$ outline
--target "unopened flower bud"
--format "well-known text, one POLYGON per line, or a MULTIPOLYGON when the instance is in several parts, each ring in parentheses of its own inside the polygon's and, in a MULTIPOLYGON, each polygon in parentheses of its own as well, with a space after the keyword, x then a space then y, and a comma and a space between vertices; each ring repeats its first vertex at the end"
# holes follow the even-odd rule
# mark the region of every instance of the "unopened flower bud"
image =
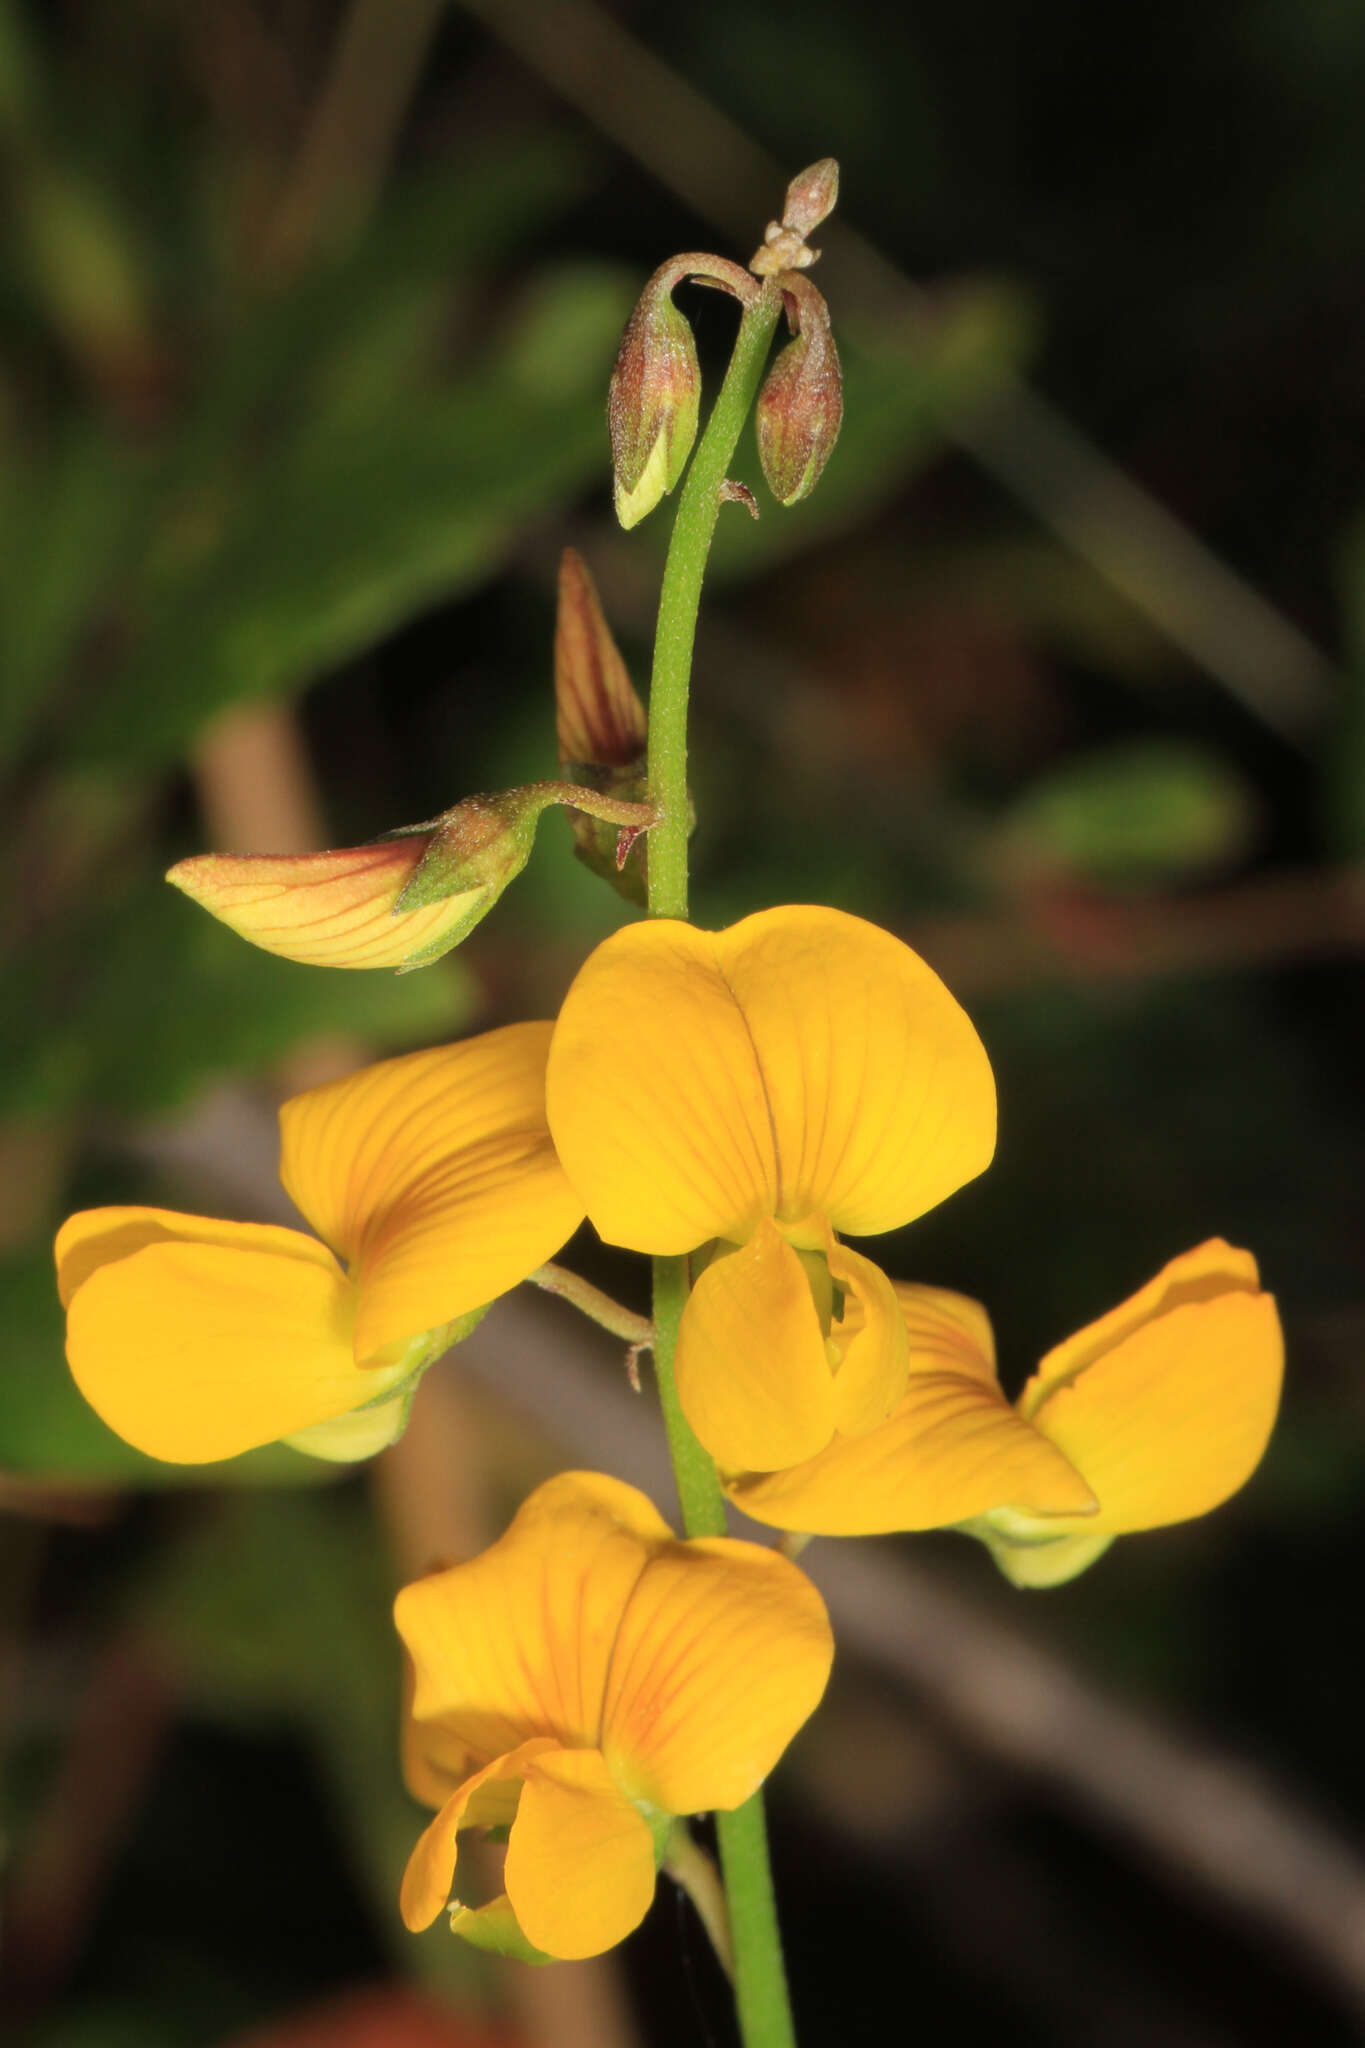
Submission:
POLYGON ((672 301, 672 289, 688 271, 688 259, 674 259, 657 271, 646 287, 627 324, 610 384, 608 416, 613 458, 615 505, 620 525, 629 530, 675 487, 686 465, 696 435, 700 400, 700 373, 692 330, 672 301))
POLYGON ((811 493, 837 440, 842 419, 842 385, 840 365, 824 298, 808 280, 794 276, 783 280, 790 322, 800 331, 778 356, 758 396, 755 421, 761 463, 768 486, 781 504, 787 507, 811 493))
POLYGON ((838 199, 838 161, 827 157, 808 167, 789 183, 781 221, 769 221, 762 244, 748 265, 757 276, 770 277, 785 271, 799 271, 809 268, 818 258, 820 252, 807 246, 806 237, 831 213, 838 199))
POLYGON ((647 749, 646 715, 612 635, 587 566, 575 550, 566 548, 560 560, 554 656, 558 749, 561 768, 576 776, 583 768, 638 770, 647 749))
MULTIPOLYGON (((561 771, 569 779, 610 797, 640 802, 646 795, 647 718, 607 623, 588 569, 576 552, 566 548, 561 561, 555 644, 555 680, 558 741, 561 771)), ((572 806, 568 810, 576 857, 629 901, 644 904, 647 872, 642 859, 628 864, 621 858, 619 827, 572 806)))
POLYGON ((417 833, 359 847, 288 856, 208 854, 179 862, 166 879, 234 931, 262 949, 299 962, 349 969, 410 967, 436 956, 462 937, 483 894, 477 887, 404 915, 395 914, 398 899, 420 865, 433 834, 417 833))
POLYGON ((588 805, 621 829, 647 830, 657 818, 651 805, 614 800, 578 785, 545 782, 495 794, 474 796, 425 824, 402 829, 367 846, 292 856, 211 854, 181 861, 166 878, 233 930, 262 949, 302 963, 349 969, 390 968, 403 972, 432 962, 463 941, 529 860, 539 816, 552 804, 588 805))
POLYGON ((837 202, 839 185, 839 168, 836 159, 826 157, 809 166, 795 177, 789 184, 783 211, 783 225, 806 236, 824 221, 834 209, 837 202))

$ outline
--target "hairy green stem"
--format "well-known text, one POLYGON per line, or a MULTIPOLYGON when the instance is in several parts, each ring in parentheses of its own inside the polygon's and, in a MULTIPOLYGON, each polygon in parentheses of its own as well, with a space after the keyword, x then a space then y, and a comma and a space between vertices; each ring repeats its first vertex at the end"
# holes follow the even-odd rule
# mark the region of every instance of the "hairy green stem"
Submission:
POLYGON ((649 915, 686 918, 688 914, 687 849, 688 823, 687 766, 687 715, 692 656, 702 583, 721 500, 721 490, 741 430, 757 391, 783 301, 780 290, 770 280, 746 306, 729 368, 683 486, 674 523, 660 595, 649 703, 648 782, 650 796, 662 815, 650 834, 648 861, 649 915))
MULTIPOLYGON (((660 817, 649 836, 648 909, 651 917, 688 917, 687 713, 691 666, 701 588, 729 463, 758 389, 782 303, 781 291, 769 280, 745 307, 729 369, 682 488, 661 588, 649 706, 648 787, 660 817)), ((732 1813, 718 1815, 717 1824, 732 1936, 735 1994, 744 2048, 796 2048, 766 1847, 762 1796, 760 1792, 732 1813)), ((686 1534, 713 1537, 726 1531, 725 1502, 714 1464, 690 1428, 678 1401, 674 1372, 676 1340, 689 1285, 687 1259, 668 1257, 654 1260, 654 1313, 656 1374, 686 1534)))

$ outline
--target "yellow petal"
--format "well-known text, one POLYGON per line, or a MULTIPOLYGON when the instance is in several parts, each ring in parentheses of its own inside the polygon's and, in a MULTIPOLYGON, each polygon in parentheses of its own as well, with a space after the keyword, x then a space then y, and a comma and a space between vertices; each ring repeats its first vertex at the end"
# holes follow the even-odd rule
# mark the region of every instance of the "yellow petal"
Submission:
POLYGON ((506 1026, 456 1045, 385 1061, 287 1102, 281 1112, 281 1178, 294 1201, 322 1236, 348 1260, 361 1292, 355 1332, 356 1356, 362 1361, 472 1310, 512 1287, 560 1248, 584 1213, 554 1154, 544 1115, 544 1070, 551 1029, 547 1022, 506 1026))
POLYGON ((653 1549, 671 1533, 642 1493, 601 1475, 568 1472, 545 1484, 529 1497, 502 1538, 478 1557, 407 1586, 397 1596, 394 1619, 415 1664, 414 1722, 439 1728, 441 1744, 464 1743, 475 1756, 490 1757, 512 1750, 531 1736, 548 1736, 572 1748, 597 1747, 607 1669, 624 1606, 653 1549))
POLYGON ((609 1242, 652 1253, 686 1253, 716 1235, 740 1243, 777 1203, 778 1181, 768 1107, 746 1023, 714 961, 715 937, 674 921, 654 920, 625 927, 594 950, 567 993, 555 1030, 546 1082, 547 1110, 558 1153, 600 1234, 609 1242))
POLYGON ((79 1287, 98 1269, 115 1263, 150 1245, 180 1241, 273 1253, 332 1270, 335 1264, 322 1246, 302 1233, 285 1227, 229 1222, 150 1207, 120 1206, 80 1211, 67 1219, 58 1231, 54 1246, 59 1296, 64 1307, 69 1305, 79 1287))
MULTIPOLYGON (((1178 1279, 1155 1298, 1167 1304, 1136 1326, 1123 1309, 1103 1321, 1113 1331, 1127 1331, 1096 1357, 1089 1341, 1097 1325, 1049 1357, 1070 1349, 1076 1377, 1055 1376, 1033 1414, 1034 1425, 1084 1474, 1101 1505, 1085 1534, 1116 1534, 1174 1523, 1209 1511, 1235 1492, 1251 1474, 1263 1453, 1276 1415, 1283 1368, 1283 1341, 1274 1300, 1246 1282, 1245 1253, 1223 1266, 1228 1291, 1198 1298, 1198 1290, 1214 1283, 1207 1246, 1190 1259, 1206 1269, 1190 1294, 1178 1279)), ((1133 1302, 1152 1300, 1150 1287, 1133 1302)))
POLYGON ((471 1777, 450 1796, 419 1839, 406 1866, 400 1890, 400 1910, 406 1926, 415 1933, 429 1926, 449 1900, 457 1863, 457 1833, 462 1826, 507 1824, 513 1819, 527 1765, 555 1744, 535 1739, 498 1758, 471 1777))
POLYGON ((430 844, 429 834, 413 834, 365 846, 292 856, 210 854, 182 861, 168 872, 166 879, 252 944, 295 961, 349 969, 400 968, 445 949, 442 943, 468 916, 486 890, 467 890, 397 916, 393 905, 430 844))
POLYGON ((504 1882, 522 1931, 538 1949, 563 1960, 596 1955, 615 1945, 641 1923, 656 1888, 652 1834, 638 1810, 617 1787, 601 1755, 594 1749, 547 1751, 531 1763, 508 1843, 504 1882))
POLYGON ((415 1799, 431 1807, 440 1807, 479 1766, 479 1758, 440 1722, 417 1722, 411 1713, 415 1686, 415 1674, 411 1657, 403 1653, 402 1704, 400 1739, 400 1763, 404 1784, 415 1799))
POLYGON ((1020 1413, 1031 1418, 1060 1386, 1072 1380, 1143 1325, 1176 1306, 1217 1298, 1236 1291, 1255 1293, 1260 1289, 1257 1262, 1251 1253, 1215 1237, 1168 1262, 1155 1277, 1131 1297, 1047 1352, 1017 1401, 1020 1413))
POLYGON ((842 1354, 834 1380, 835 1426, 845 1436, 862 1435, 885 1420, 905 1392, 909 1368, 909 1350, 905 1325, 894 1288, 878 1265, 830 1239, 827 1257, 831 1277, 845 1292, 844 1314, 831 1328, 831 1345, 842 1354))
POLYGON ((777 1552, 726 1538, 671 1544, 654 1556, 636 1584, 621 1624, 608 1680, 602 1748, 616 1781, 632 1796, 677 1814, 735 1807, 755 1791, 821 1697, 832 1662, 833 1642, 823 1601, 804 1574, 777 1552))
POLYGON ((819 1216, 854 1234, 880 1232, 909 1222, 981 1171, 992 1157, 995 1129, 995 1088, 984 1050, 968 1018, 929 967, 893 936, 843 912, 801 905, 759 913, 716 935, 661 919, 626 927, 596 949, 571 987, 556 1029, 548 1078, 548 1111, 560 1155, 602 1237, 648 1253, 681 1253, 715 1236, 743 1242, 763 1213, 796 1228, 819 1216))
POLYGON ((354 1292, 325 1248, 300 1235, 260 1227, 253 1235, 242 1227, 236 1243, 196 1242, 168 1235, 91 1272, 76 1289, 68 1311, 67 1352, 73 1374, 87 1400, 118 1434, 152 1456, 184 1464, 216 1460, 295 1433, 379 1397, 393 1382, 395 1374, 356 1368, 353 1349, 354 1292), (291 1241, 287 1253, 278 1248, 282 1235, 291 1241))
POLYGON ((908 1336, 909 1372, 904 1396, 888 1420, 862 1436, 840 1435, 818 1455, 785 1471, 734 1475, 726 1484, 730 1496, 747 1514, 775 1526, 831 1535, 868 1535, 951 1525, 1009 1503, 1032 1503, 1035 1512, 1081 1514, 1094 1508, 1094 1497, 1082 1477, 1038 1430, 1022 1420, 1007 1403, 997 1384, 990 1324, 979 1304, 945 1290, 897 1284, 895 1290, 908 1336))
POLYGON ((677 1390, 684 1414, 703 1445, 722 1465, 771 1469, 807 1457, 828 1441, 835 1425, 835 1385, 809 1283, 797 1254, 770 1221, 763 1220, 748 1243, 713 1260, 700 1277, 684 1308, 675 1361, 677 1390))

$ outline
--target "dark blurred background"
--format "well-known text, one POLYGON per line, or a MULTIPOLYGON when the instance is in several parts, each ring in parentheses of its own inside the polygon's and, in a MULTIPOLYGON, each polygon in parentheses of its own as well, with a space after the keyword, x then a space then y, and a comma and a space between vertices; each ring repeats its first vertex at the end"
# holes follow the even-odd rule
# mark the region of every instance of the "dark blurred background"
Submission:
MULTIPOLYGON (((275 1216, 273 1105, 363 1059, 554 1008, 582 954, 624 914, 550 819, 529 870, 454 960, 412 977, 325 973, 253 953, 161 884, 185 853, 345 844, 554 767, 550 658, 558 551, 582 550, 642 686, 667 512, 627 537, 612 522, 603 399, 619 330, 645 275, 680 248, 747 258, 795 169, 833 153, 844 188, 819 271, 845 359, 846 430, 810 502, 722 518, 697 653, 694 916, 712 924, 780 900, 828 900, 892 926, 921 949, 974 1013, 1001 1085, 1001 1150, 988 1176, 881 1251, 890 1270, 985 1299, 1012 1391, 1041 1351, 1208 1234, 1254 1247, 1289 1331, 1286 1410, 1266 1462, 1243 1496, 1202 1524, 1121 1542, 1090 1576, 1055 1594, 1014 1595, 961 1538, 813 1549, 842 1646, 833 1694, 781 1772, 772 1825, 804 2042, 926 2039, 1151 2048, 1359 2039, 1365 2007, 1365 1813, 1357 1638, 1365 1552, 1360 1024, 1365 942, 1365 17, 1344 0, 1167 0, 1100 19, 1089 0, 920 0, 891 14, 867 5, 245 0, 0 3, 0 759, 7 852, 0 884, 0 1461, 6 2012, 31 2048, 511 2048, 731 2042, 727 2002, 696 1925, 668 1888, 620 1958, 537 1974, 397 1925, 395 1877, 422 1821, 396 1779, 397 1673, 386 1604, 396 1577, 489 1540, 527 1486, 566 1461, 652 1476, 616 1355, 588 1344, 560 1306, 508 1302, 425 1387, 422 1423, 376 1470, 347 1478, 279 1449, 197 1476, 139 1459, 85 1412, 65 1373, 48 1245, 67 1208, 131 1199, 241 1216, 275 1216)), ((734 310, 685 288, 713 390, 734 310)), ((643 1271, 583 1239, 569 1259, 642 1306, 643 1271)))

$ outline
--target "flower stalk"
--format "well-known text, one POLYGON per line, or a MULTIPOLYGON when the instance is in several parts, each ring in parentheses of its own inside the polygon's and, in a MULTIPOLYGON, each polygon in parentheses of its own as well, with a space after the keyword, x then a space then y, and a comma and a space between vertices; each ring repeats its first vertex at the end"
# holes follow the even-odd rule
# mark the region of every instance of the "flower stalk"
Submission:
MULTIPOLYGON (((660 818, 652 830, 647 890, 650 917, 688 918, 687 716, 692 658, 702 583, 731 459, 758 391, 783 303, 781 289, 770 277, 746 304, 729 368, 682 489, 661 586, 649 705, 648 790, 660 818)), ((761 1791, 732 1812, 717 1814, 717 1831, 730 1919, 736 2004, 744 2048, 796 2048, 769 1865, 761 1791)), ((726 1530, 725 1503, 713 1461, 695 1437, 679 1405, 674 1373, 676 1339, 689 1286, 688 1261, 680 1256, 654 1259, 655 1367, 685 1529, 689 1536, 718 1536, 726 1530)))
POLYGON ((529 1274, 528 1281, 542 1290, 567 1301, 581 1313, 637 1350, 650 1348, 653 1340, 653 1325, 648 1319, 624 1307, 594 1285, 568 1269, 549 1262, 529 1274))

